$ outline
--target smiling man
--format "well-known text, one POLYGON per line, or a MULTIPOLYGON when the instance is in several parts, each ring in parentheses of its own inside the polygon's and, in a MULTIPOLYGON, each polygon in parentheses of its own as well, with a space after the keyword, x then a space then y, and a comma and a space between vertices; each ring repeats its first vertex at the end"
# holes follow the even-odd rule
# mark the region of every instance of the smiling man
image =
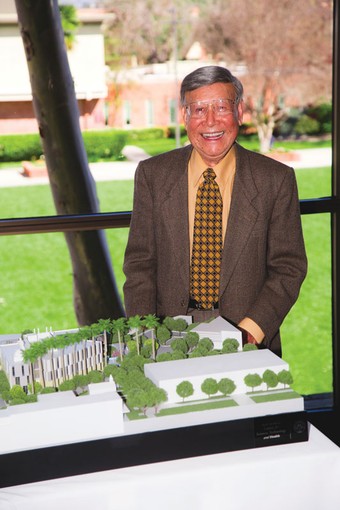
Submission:
POLYGON ((219 315, 224 317, 243 331, 245 340, 268 348, 281 356, 279 327, 296 300, 307 269, 307 263, 302 233, 296 181, 293 169, 262 155, 243 149, 236 140, 243 113, 243 85, 224 67, 208 66, 197 69, 184 78, 181 88, 181 109, 191 145, 142 161, 136 169, 133 212, 124 265, 125 276, 124 295, 127 316, 153 314, 160 316, 192 315, 197 323, 219 315))

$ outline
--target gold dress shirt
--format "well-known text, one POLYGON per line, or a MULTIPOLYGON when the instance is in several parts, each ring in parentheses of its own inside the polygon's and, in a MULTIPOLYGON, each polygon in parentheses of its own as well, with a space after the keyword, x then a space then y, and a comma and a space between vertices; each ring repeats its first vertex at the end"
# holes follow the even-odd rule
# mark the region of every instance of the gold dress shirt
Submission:
MULTIPOLYGON (((235 147, 233 146, 226 155, 218 164, 213 167, 216 177, 215 181, 219 186, 223 203, 223 215, 222 219, 223 231, 223 242, 225 237, 230 209, 231 199, 235 174, 236 168, 236 162, 235 147)), ((197 151, 193 149, 188 166, 188 204, 189 226, 190 252, 190 257, 192 252, 193 232, 196 197, 198 188, 203 180, 203 172, 208 168, 197 151)), ((239 323, 239 327, 247 331, 253 336, 257 343, 261 343, 264 337, 263 330, 251 319, 246 317, 239 323)))

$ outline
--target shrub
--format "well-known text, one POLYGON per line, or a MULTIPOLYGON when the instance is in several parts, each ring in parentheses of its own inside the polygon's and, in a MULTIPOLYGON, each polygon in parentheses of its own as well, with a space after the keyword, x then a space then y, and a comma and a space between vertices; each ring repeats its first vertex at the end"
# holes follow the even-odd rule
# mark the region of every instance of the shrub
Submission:
POLYGON ((22 387, 18 385, 13 385, 10 391, 10 396, 12 401, 13 400, 18 399, 26 401, 27 397, 22 387))
POLYGON ((11 406, 24 404, 27 402, 23 399, 17 398, 15 398, 11 400, 10 403, 11 406))
POLYGON ((27 134, 23 135, 4 135, 0 136, 0 161, 3 162, 30 160, 39 159, 43 152, 42 146, 39 134, 27 134))
MULTIPOLYGON (((169 126, 167 130, 167 138, 174 139, 176 136, 176 130, 175 126, 169 126)), ((185 127, 184 125, 180 125, 179 128, 180 133, 180 137, 181 137, 185 136, 187 132, 185 127)))
POLYGON ((305 112, 308 116, 318 121, 320 128, 320 133, 324 134, 332 131, 332 103, 322 103, 320 104, 311 106, 306 109, 305 112))
POLYGON ((63 382, 59 385, 59 391, 71 391, 75 389, 75 386, 73 381, 71 380, 67 380, 63 382))
POLYGON ((133 144, 134 142, 152 140, 165 138, 165 130, 162 128, 148 128, 146 129, 134 129, 130 130, 127 132, 128 138, 128 143, 129 143, 133 144))
POLYGON ((320 132, 320 124, 317 120, 312 118, 305 114, 303 114, 298 120, 294 128, 295 133, 299 135, 304 135, 304 134, 308 135, 317 134, 320 132))
POLYGON ((118 130, 106 130, 104 131, 91 131, 83 132, 83 138, 86 151, 89 161, 95 161, 99 159, 118 159, 121 155, 123 149, 126 144, 128 136, 127 132, 118 130))
POLYGON ((0 394, 5 391, 9 391, 10 389, 10 385, 6 375, 4 371, 0 370, 0 394))
POLYGON ((33 403, 37 402, 37 395, 27 395, 26 399, 26 403, 33 403))
MULTIPOLYGON (((44 389, 43 387, 40 393, 43 394, 47 394, 54 393, 56 392, 56 388, 52 387, 45 387, 44 389)), ((35 397, 36 397, 36 395, 32 395, 35 397)))
MULTIPOLYGON (((99 159, 119 159, 129 136, 127 131, 110 129, 109 130, 93 131, 87 131, 82 133, 85 148, 89 161, 95 161, 99 159)), ((39 134, 19 134, 17 135, 4 135, 0 136, 0 162, 4 162, 30 160, 33 161, 39 159, 43 153, 43 150, 39 134)))
POLYGON ((93 370, 88 373, 88 378, 90 383, 98 383, 103 382, 104 378, 104 373, 98 370, 93 370))

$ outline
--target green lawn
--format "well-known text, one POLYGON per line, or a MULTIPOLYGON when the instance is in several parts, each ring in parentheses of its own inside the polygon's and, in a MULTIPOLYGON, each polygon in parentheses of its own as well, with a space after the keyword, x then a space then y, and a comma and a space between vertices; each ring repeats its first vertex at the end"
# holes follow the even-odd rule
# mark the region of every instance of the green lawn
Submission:
MULTIPOLYGON (((72 278, 70 261, 63 235, 58 233, 21 236, 0 236, 1 269, 0 276, 0 333, 20 332, 27 328, 43 330, 47 327, 58 329, 76 326, 72 300, 72 278)), ((284 358, 289 362, 294 381, 294 389, 302 395, 332 391, 331 316, 331 275, 330 220, 329 214, 303 216, 303 227, 309 262, 309 271, 297 303, 286 319, 282 328, 284 358)), ((49 186, 30 186, 28 188, 0 188, 0 217, 23 217, 55 214, 49 186)), ((132 208, 133 181, 129 181, 99 182, 97 187, 102 211, 126 211, 132 208)), ((296 170, 299 188, 300 199, 330 195, 330 168, 296 170)), ((122 264, 128 229, 115 229, 106 231, 118 287, 121 291, 124 280, 122 264)))

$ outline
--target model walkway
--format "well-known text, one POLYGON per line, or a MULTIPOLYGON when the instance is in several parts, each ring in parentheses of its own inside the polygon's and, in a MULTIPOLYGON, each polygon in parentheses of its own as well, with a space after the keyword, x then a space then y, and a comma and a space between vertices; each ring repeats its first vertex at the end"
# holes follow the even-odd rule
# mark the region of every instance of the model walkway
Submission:
MULTIPOLYGON (((146 159, 150 156, 139 148, 134 146, 126 146, 122 152, 128 161, 116 162, 103 162, 90 164, 90 169, 95 181, 129 180, 133 180, 136 168, 139 161, 146 159)), ((296 159, 286 163, 296 169, 303 168, 310 168, 331 166, 331 161, 332 153, 331 148, 323 148, 319 149, 307 149, 293 151, 296 159)), ((27 177, 22 174, 22 168, 13 168, 6 170, 7 169, 0 170, 0 188, 19 186, 26 186, 44 184, 48 184, 48 177, 27 177)))

